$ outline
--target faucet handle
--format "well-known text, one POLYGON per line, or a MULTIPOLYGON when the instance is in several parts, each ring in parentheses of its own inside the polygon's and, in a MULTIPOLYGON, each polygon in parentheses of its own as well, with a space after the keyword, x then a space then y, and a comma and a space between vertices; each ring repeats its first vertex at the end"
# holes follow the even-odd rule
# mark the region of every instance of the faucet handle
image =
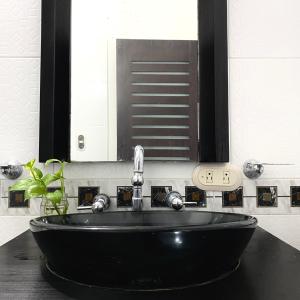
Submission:
POLYGON ((77 210, 81 211, 88 210, 92 210, 93 213, 99 213, 104 211, 104 210, 109 208, 110 204, 110 197, 105 194, 98 194, 100 195, 96 195, 94 198, 93 204, 90 206, 81 206, 77 207, 77 210))
POLYGON ((13 180, 18 178, 22 175, 23 169, 24 164, 22 164, 16 161, 12 161, 4 165, 0 165, 0 172, 5 178, 13 180))
POLYGON ((180 193, 176 191, 170 191, 166 196, 166 202, 168 206, 175 209, 175 210, 179 210, 183 208, 183 206, 188 205, 197 205, 197 202, 184 202, 180 193))
POLYGON ((179 192, 175 191, 172 191, 167 194, 165 199, 167 204, 170 208, 174 208, 176 210, 181 210, 184 205, 184 201, 183 203, 182 197, 179 192))
POLYGON ((182 203, 185 205, 193 205, 197 206, 199 204, 196 202, 186 202, 188 201, 182 203))
POLYGON ((99 194, 94 197, 94 201, 91 208, 93 213, 98 213, 102 212, 106 209, 109 208, 110 204, 110 197, 105 194, 99 194))

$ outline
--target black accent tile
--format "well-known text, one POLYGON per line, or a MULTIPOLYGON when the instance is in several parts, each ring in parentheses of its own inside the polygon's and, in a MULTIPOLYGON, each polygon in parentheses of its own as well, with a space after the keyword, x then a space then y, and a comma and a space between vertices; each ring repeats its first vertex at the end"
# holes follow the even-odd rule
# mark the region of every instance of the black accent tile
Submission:
POLYGON ((9 208, 28 208, 29 206, 29 200, 25 201, 25 191, 10 191, 9 194, 9 208))
POLYGON ((260 186, 262 187, 257 187, 257 207, 277 207, 278 205, 277 190, 277 186, 260 186))
POLYGON ((93 204, 93 200, 96 195, 99 194, 100 190, 100 188, 98 187, 78 187, 78 206, 90 206, 93 204))
POLYGON ((151 207, 167 207, 166 201, 165 198, 168 192, 172 191, 172 186, 151 186, 151 207))
POLYGON ((226 191, 222 192, 222 203, 223 207, 243 207, 243 187, 239 187, 239 188, 233 191, 226 191))
POLYGON ((291 186, 290 189, 291 205, 293 207, 300 207, 300 186, 291 186))
MULTIPOLYGON (((206 207, 207 205, 206 196, 206 192, 194 186, 186 186, 185 189, 185 201, 188 202, 197 202, 197 206, 200 207, 206 207)), ((186 205, 186 207, 193 207, 193 205, 186 205)))
POLYGON ((118 186, 117 189, 117 207, 132 207, 132 201, 133 191, 133 187, 131 186, 118 186))
POLYGON ((52 193, 56 191, 57 190, 61 190, 61 187, 48 187, 47 190, 47 192, 52 193))

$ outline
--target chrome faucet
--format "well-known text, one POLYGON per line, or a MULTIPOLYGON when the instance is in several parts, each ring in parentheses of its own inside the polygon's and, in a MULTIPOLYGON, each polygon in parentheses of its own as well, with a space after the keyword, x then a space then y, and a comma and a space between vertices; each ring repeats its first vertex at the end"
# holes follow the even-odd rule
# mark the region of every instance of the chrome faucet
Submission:
POLYGON ((134 211, 140 211, 142 210, 143 202, 142 190, 142 186, 144 182, 143 174, 144 170, 144 150, 142 146, 138 145, 137 145, 134 150, 134 174, 131 180, 133 187, 133 195, 132 200, 133 206, 132 206, 134 211))

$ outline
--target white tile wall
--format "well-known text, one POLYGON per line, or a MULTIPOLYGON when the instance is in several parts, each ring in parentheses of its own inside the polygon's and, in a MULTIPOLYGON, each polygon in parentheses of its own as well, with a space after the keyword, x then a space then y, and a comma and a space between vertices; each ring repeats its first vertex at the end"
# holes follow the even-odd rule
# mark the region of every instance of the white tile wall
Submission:
MULTIPOLYGON (((300 156, 298 156, 300 124, 298 120, 298 111, 300 111, 300 62, 300 2, 296 0, 228 0, 229 14, 229 40, 231 155, 231 161, 239 166, 247 159, 252 157, 264 162, 279 163, 293 163, 295 166, 266 166, 264 175, 259 182, 244 181, 245 192, 249 197, 245 207, 248 212, 259 214, 300 214, 297 208, 289 208, 289 197, 279 198, 279 208, 256 209, 255 192, 255 184, 268 184, 277 185, 280 196, 289 196, 289 185, 300 184, 300 156)), ((24 162, 38 155, 39 93, 39 84, 41 0, 0 0, 0 151, 0 164, 13 158, 24 162)), ((133 167, 128 163, 78 163, 67 166, 66 177, 76 181, 99 180, 108 179, 107 188, 120 179, 127 183, 133 167)), ((156 179, 161 179, 165 182, 172 182, 180 188, 190 179, 194 163, 145 163, 146 182, 156 179)), ((284 218, 273 215, 266 226, 269 230, 276 229, 277 220, 284 218)), ((221 210, 221 197, 216 197, 209 205, 209 209, 221 210)), ((288 229, 288 225, 295 221, 291 216, 284 221, 283 231, 288 229)), ((2 178, 2 193, 6 193, 4 187, 10 184, 2 178)), ((289 240, 300 240, 300 234, 294 234, 289 240)), ((0 199, 2 206, 8 198, 0 199)), ((18 214, 22 211, 18 210, 13 214, 18 214)), ((8 219, 2 219, 5 225, 8 219)), ((11 214, 11 210, 5 213, 11 214)))
POLYGON ((275 236, 279 238, 287 243, 300 250, 300 236, 299 232, 300 220, 300 216, 298 215, 293 216, 287 215, 277 215, 279 216, 274 215, 270 216, 271 215, 261 215, 257 216, 258 221, 259 225, 264 229, 270 232, 275 236))
POLYGON ((300 43, 298 38, 300 34, 300 2, 297 0, 228 0, 229 16, 229 49, 230 57, 257 58, 283 58, 300 57, 300 43))
POLYGON ((9 1, 0 1, 0 102, 1 108, 0 125, 0 138, 1 142, 0 153, 0 163, 6 162, 12 159, 17 159, 23 162, 37 156, 39 111, 39 76, 40 54, 40 23, 41 19, 40 14, 41 10, 40 1, 33 0, 19 1, 7 0, 9 1))
POLYGON ((0 57, 22 58, 35 57, 40 57, 40 38, 41 6, 41 1, 37 0, 27 0, 23 1, 17 0, 5 0, 7 1, 0 0, 0 57))
POLYGON ((0 246, 17 236, 29 229, 29 221, 34 217, 32 216, 18 216, 20 217, 12 216, 0 216, 0 246))
POLYGON ((297 149, 297 139, 300 129, 299 114, 300 82, 300 59, 252 59, 239 58, 241 59, 230 59, 230 93, 231 146, 231 156, 232 162, 240 165, 248 158, 254 157, 263 162, 276 163, 289 163, 296 164, 295 166, 281 167, 266 166, 264 177, 271 178, 288 178, 299 177, 300 173, 300 159, 297 149))

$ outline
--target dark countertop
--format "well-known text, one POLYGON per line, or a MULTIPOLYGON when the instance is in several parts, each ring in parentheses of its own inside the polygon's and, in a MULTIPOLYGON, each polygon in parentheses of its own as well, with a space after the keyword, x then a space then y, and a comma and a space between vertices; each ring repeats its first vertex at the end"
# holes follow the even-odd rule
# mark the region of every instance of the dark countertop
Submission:
POLYGON ((26 300, 71 299, 129 299, 137 299, 174 300, 179 299, 240 300, 295 300, 300 299, 300 252, 262 229, 258 228, 244 253, 240 267, 237 271, 225 279, 205 286, 168 292, 143 293, 139 292, 132 293, 91 288, 77 285, 55 278, 46 271, 42 262, 42 255, 36 244, 30 231, 25 232, 0 248, 0 299, 26 300))

